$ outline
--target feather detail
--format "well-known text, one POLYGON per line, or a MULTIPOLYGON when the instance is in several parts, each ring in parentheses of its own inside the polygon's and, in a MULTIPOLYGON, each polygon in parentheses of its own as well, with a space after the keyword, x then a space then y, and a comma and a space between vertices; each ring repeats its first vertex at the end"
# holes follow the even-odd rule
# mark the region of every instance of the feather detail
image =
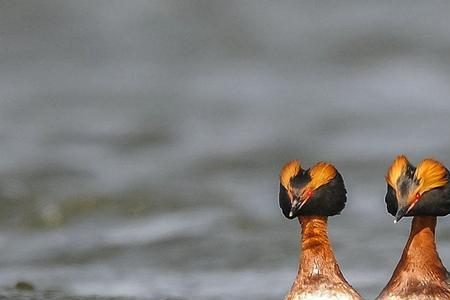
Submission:
POLYGON ((406 170, 409 163, 409 162, 405 155, 399 155, 393 162, 390 167, 385 177, 387 183, 395 190, 397 190, 397 181, 400 176, 405 173, 406 170))
POLYGON ((334 166, 332 164, 324 162, 318 162, 316 165, 311 168, 309 172, 311 179, 310 184, 309 182, 308 186, 311 190, 315 190, 331 181, 336 175, 336 170, 334 166))
POLYGON ((418 190, 420 194, 422 194, 432 189, 446 185, 448 183, 447 176, 447 171, 445 167, 439 162, 433 159, 424 159, 417 167, 415 174, 415 177, 420 181, 418 190))
POLYGON ((290 182, 291 178, 298 174, 301 170, 301 165, 299 160, 293 160, 285 164, 281 170, 279 177, 280 177, 280 182, 283 186, 285 188, 289 191, 290 182))

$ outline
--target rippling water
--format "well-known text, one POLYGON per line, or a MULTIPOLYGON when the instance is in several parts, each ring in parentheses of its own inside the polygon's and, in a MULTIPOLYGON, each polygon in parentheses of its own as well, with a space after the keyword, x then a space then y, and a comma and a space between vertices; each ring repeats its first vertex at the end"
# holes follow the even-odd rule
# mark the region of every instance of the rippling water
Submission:
MULTIPOLYGON (((408 218, 395 226, 384 208, 385 170, 396 154, 407 153, 414 162, 431 155, 450 165, 449 151, 450 39, 448 25, 449 3, 395 2, 362 3, 353 1, 284 3, 273 2, 207 1, 40 1, 5 1, 0 3, 0 280, 1 294, 10 299, 101 299, 113 297, 149 299, 280 299, 288 290, 296 274, 298 253, 298 223, 283 219, 277 204, 278 172, 284 161, 299 157, 306 167, 319 160, 332 160, 343 175, 349 192, 347 206, 342 215, 329 220, 330 234, 337 257, 348 280, 367 298, 374 298, 387 281, 401 253, 410 227, 408 218), (23 291, 13 287, 21 280, 33 285, 35 291, 23 291)), ((442 217, 438 226, 438 244, 443 261, 450 265, 450 221, 442 217)))

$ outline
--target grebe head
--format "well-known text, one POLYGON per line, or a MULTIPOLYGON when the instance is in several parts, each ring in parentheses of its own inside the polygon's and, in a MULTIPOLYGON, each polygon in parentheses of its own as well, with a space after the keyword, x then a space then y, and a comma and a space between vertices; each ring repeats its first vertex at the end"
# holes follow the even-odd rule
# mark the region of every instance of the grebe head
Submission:
POLYGON ((392 163, 386 175, 387 187, 387 193, 385 199, 388 212, 395 216, 394 223, 398 222, 403 216, 443 216, 450 213, 450 196, 449 171, 439 162, 433 159, 425 159, 416 166, 418 167, 413 166, 404 155, 400 155, 392 163))
POLYGON ((279 204, 285 217, 292 219, 301 215, 311 215, 330 216, 339 214, 345 205, 346 199, 346 191, 342 177, 332 164, 324 162, 319 162, 311 168, 307 170, 302 169, 299 160, 293 160, 284 165, 280 173, 280 181, 279 204))

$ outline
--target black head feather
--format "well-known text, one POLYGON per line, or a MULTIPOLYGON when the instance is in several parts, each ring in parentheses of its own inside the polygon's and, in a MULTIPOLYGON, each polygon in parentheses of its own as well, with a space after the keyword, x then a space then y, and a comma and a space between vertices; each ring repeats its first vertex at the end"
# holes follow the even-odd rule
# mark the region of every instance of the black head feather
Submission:
POLYGON ((295 217, 290 217, 289 214, 292 206, 289 198, 288 193, 285 187, 280 183, 279 200, 279 205, 281 209, 283 214, 286 218, 292 219, 295 217))
MULTIPOLYGON (((450 214, 450 184, 447 183, 446 185, 438 188, 435 188, 424 193, 421 198, 414 207, 408 214, 407 216, 444 216, 450 214)), ((446 179, 449 179, 449 173, 447 169, 446 179)))
POLYGON ((331 216, 339 214, 344 209, 347 197, 346 196, 346 191, 343 179, 340 173, 336 172, 336 176, 328 183, 316 189, 313 193, 311 197, 301 209, 298 215, 310 215, 331 216))
POLYGON ((385 197, 385 201, 387 206, 387 209, 390 214, 394 216, 396 215, 398 208, 398 202, 396 196, 395 191, 388 183, 387 188, 387 192, 385 197))

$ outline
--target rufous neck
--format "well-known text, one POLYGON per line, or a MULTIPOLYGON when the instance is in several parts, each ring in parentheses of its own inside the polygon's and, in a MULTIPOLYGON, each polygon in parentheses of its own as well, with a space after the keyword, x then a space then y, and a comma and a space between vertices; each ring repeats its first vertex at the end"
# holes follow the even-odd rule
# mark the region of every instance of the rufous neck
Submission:
POLYGON ((412 218, 410 237, 409 235, 408 243, 414 244, 418 239, 422 240, 434 248, 435 248, 435 230, 437 221, 437 217, 433 216, 416 216, 412 218))
POLYGON ((425 275, 424 279, 426 280, 428 275, 430 280, 436 279, 445 280, 446 276, 446 271, 440 259, 436 249, 435 238, 436 216, 415 216, 412 221, 410 236, 403 252, 400 264, 404 270, 412 272, 419 271, 425 275))
POLYGON ((302 228, 300 264, 299 269, 298 276, 303 277, 308 277, 316 275, 321 275, 333 277, 336 276, 342 277, 342 276, 333 253, 327 232, 327 216, 300 216, 299 220, 302 228))

